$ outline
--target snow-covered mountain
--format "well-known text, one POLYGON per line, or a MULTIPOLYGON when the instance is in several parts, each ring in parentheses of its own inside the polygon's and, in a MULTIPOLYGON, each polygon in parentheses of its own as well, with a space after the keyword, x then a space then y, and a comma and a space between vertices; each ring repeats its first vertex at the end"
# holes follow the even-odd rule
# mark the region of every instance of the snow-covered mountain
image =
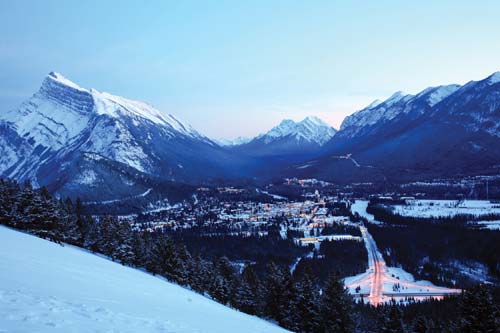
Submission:
POLYGON ((309 116, 299 122, 295 122, 292 120, 287 119, 282 121, 279 125, 271 129, 269 132, 260 135, 255 139, 262 139, 267 144, 285 138, 289 138, 296 141, 298 144, 303 143, 313 143, 320 146, 331 139, 335 135, 336 131, 335 129, 317 117, 313 116, 309 116))
POLYGON ((223 138, 216 140, 216 144, 217 143, 221 146, 226 146, 228 147, 235 146, 247 143, 252 140, 252 138, 244 137, 240 137, 242 136, 232 139, 225 139, 223 138))
POLYGON ((145 175, 172 181, 190 182, 231 174, 228 170, 230 157, 227 152, 212 141, 172 115, 166 115, 147 103, 135 101, 92 89, 83 88, 57 73, 51 72, 44 80, 38 92, 16 109, 2 115, 0 119, 0 154, 0 175, 22 180, 30 179, 41 185, 47 185, 54 191, 63 195, 81 195, 86 199, 111 199, 124 195, 128 196, 143 192, 147 186, 143 184, 145 175))
POLYGON ((346 118, 335 136, 325 145, 324 158, 307 165, 301 172, 329 179, 340 178, 347 180, 353 176, 358 179, 375 178, 379 179, 426 178, 437 176, 449 176, 460 174, 493 173, 500 165, 500 71, 480 81, 472 81, 462 86, 456 84, 428 88, 415 95, 404 94, 399 91, 383 102, 378 101, 346 118), (349 155, 351 159, 340 158, 349 155), (352 163, 353 158, 357 163, 352 163))
POLYGON ((335 135, 336 131, 335 129, 317 117, 310 116, 298 122, 288 119, 283 120, 280 124, 274 127, 269 131, 258 136, 246 143, 233 147, 238 151, 246 154, 260 156, 302 155, 316 152, 335 135))
POLYGON ((288 332, 282 328, 258 318, 230 309, 203 296, 144 272, 114 262, 71 246, 64 246, 0 226, 0 301, 0 329, 6 332, 171 332, 179 333, 208 332, 220 333, 231 332, 288 332))
POLYGON ((459 85, 454 84, 444 86, 432 87, 426 89, 416 95, 406 94, 400 91, 395 93, 385 101, 376 100, 365 108, 345 118, 341 125, 339 136, 355 136, 361 133, 368 127, 388 122, 401 115, 419 116, 459 89, 459 85))

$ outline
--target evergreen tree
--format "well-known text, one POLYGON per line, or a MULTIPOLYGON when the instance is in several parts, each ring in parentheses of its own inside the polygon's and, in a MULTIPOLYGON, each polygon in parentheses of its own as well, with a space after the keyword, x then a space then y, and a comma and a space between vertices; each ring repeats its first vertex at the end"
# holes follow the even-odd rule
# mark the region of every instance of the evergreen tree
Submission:
POLYGON ((98 235, 97 244, 98 251, 108 256, 113 260, 117 260, 116 254, 117 254, 116 250, 118 243, 118 226, 116 222, 112 216, 106 216, 102 218, 99 224, 99 231, 98 235))
POLYGON ((252 315, 256 315, 259 311, 260 283, 258 279, 251 266, 246 266, 242 273, 240 282, 239 282, 235 297, 235 302, 234 306, 238 309, 244 312, 252 315))
POLYGON ((221 257, 215 261, 214 266, 214 272, 215 276, 211 284, 210 291, 209 291, 211 296, 216 299, 223 304, 227 304, 229 303, 234 304, 235 302, 234 296, 236 291, 236 278, 234 270, 229 260, 225 257, 221 257))
POLYGON ((299 332, 320 332, 321 324, 321 320, 319 312, 318 292, 315 287, 315 285, 309 272, 307 271, 297 285, 297 299, 295 308, 296 314, 299 319, 299 332))
POLYGON ((495 333, 500 332, 500 323, 498 317, 499 313, 493 301, 492 296, 487 287, 483 285, 478 285, 464 293, 462 303, 462 317, 461 324, 463 332, 482 332, 495 333))
POLYGON ((280 306, 284 289, 283 286, 284 280, 282 271, 274 262, 270 262, 267 266, 265 287, 266 291, 266 296, 264 310, 265 315, 272 319, 279 321, 281 318, 280 310, 281 310, 280 306))
POLYGON ((325 333, 336 332, 351 332, 353 328, 352 309, 352 300, 348 294, 347 290, 337 274, 331 274, 327 282, 323 291, 321 303, 322 319, 325 333))
POLYGON ((431 332, 431 328, 427 319, 423 316, 420 316, 416 318, 416 319, 413 326, 413 332, 416 333, 427 333, 431 332))
POLYGON ((99 247, 100 241, 100 232, 101 234, 100 222, 97 221, 89 217, 85 219, 85 228, 83 228, 83 247, 93 252, 101 252, 99 247))
POLYGON ((129 224, 125 222, 126 223, 115 222, 117 223, 116 230, 116 238, 117 246, 115 249, 113 256, 123 264, 132 264, 135 260, 135 254, 132 248, 132 231, 129 224))
POLYGON ((146 245, 144 240, 144 236, 139 232, 133 232, 132 237, 131 246, 131 250, 133 254, 132 260, 130 264, 136 267, 147 267, 147 254, 146 245))
POLYGON ((381 306, 379 307, 380 315, 380 320, 379 324, 381 332, 388 333, 404 333, 405 331, 403 322, 402 317, 401 309, 396 305, 395 301, 392 301, 390 305, 381 306))
POLYGON ((229 304, 231 294, 231 290, 227 280, 218 272, 216 272, 212 280, 211 287, 210 285, 209 292, 210 296, 219 302, 225 305, 229 304))
POLYGON ((189 284, 193 290, 202 293, 207 293, 212 285, 212 279, 214 275, 214 268, 212 263, 208 261, 204 260, 199 255, 192 260, 191 260, 188 268, 188 272, 189 284))
POLYGON ((184 264, 181 260, 176 250, 174 242, 172 240, 161 235, 157 240, 151 251, 151 268, 154 273, 162 275, 172 282, 181 283, 185 283, 186 279, 185 273, 186 269, 184 264))
POLYGON ((280 314, 279 323, 284 327, 290 330, 295 331, 299 331, 301 328, 301 323, 302 319, 298 310, 298 302, 300 298, 300 291, 297 289, 298 285, 292 278, 292 277, 288 270, 282 272, 283 280, 283 290, 281 295, 280 304, 280 314))

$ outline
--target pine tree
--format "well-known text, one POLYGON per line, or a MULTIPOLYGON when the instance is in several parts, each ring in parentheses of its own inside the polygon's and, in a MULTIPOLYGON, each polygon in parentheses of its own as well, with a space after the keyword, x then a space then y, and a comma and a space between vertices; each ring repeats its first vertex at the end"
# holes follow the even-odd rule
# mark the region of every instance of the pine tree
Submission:
POLYGON ((321 303, 322 319, 325 333, 336 332, 351 332, 353 328, 352 309, 352 300, 348 294, 347 291, 342 282, 337 274, 331 274, 327 282, 323 291, 321 303))
POLYGON ((478 285, 464 293, 462 303, 462 317, 461 324, 463 332, 482 332, 495 333, 500 332, 500 323, 498 317, 499 315, 498 310, 493 301, 491 293, 485 285, 478 285))
POLYGON ((214 273, 215 275, 212 281, 211 286, 209 291, 211 296, 223 304, 235 304, 236 280, 235 272, 230 262, 226 257, 221 257, 214 262, 214 273))
POLYGON ((151 257, 152 271, 165 277, 170 281, 182 284, 186 281, 186 271, 185 263, 181 259, 172 240, 161 235, 157 240, 151 252, 151 257))
POLYGON ((72 202, 70 198, 67 198, 64 202, 59 200, 58 205, 58 213, 59 219, 58 219, 56 227, 59 239, 64 242, 80 246, 83 244, 81 231, 77 224, 76 216, 73 213, 74 210, 72 202))
POLYGON ((192 289, 200 293, 208 293, 212 285, 212 279, 215 274, 214 271, 213 263, 203 260, 199 255, 190 261, 190 265, 188 267, 188 272, 189 284, 192 289))
POLYGON ((431 329, 429 324, 426 318, 422 316, 420 316, 416 318, 416 319, 413 326, 413 332, 416 333, 429 333, 431 329))
POLYGON ((280 316, 279 321, 280 325, 290 330, 295 331, 299 331, 301 328, 301 320, 300 315, 297 310, 298 310, 298 303, 300 296, 300 292, 297 288, 298 284, 293 280, 291 275, 288 270, 282 272, 283 280, 283 290, 281 295, 280 304, 280 316))
POLYGON ((99 224, 99 232, 98 236, 97 245, 98 251, 108 256, 113 260, 116 260, 116 250, 118 243, 118 226, 113 217, 109 216, 104 216, 99 224))
POLYGON ((83 247, 93 252, 101 252, 100 247, 99 249, 101 231, 100 222, 97 221, 91 218, 87 218, 89 219, 85 219, 85 226, 83 236, 83 247))
POLYGON ((283 282, 284 282, 282 270, 278 266, 272 262, 267 265, 265 286, 266 294, 264 310, 265 315, 272 319, 280 321, 281 317, 280 310, 280 306, 284 289, 283 286, 283 282))
POLYGON ((235 301, 234 306, 238 309, 246 313, 254 315, 258 314, 259 310, 259 297, 260 283, 258 279, 251 266, 246 266, 242 273, 241 278, 236 291, 235 297, 235 301))
POLYGON ((231 292, 230 286, 228 282, 217 270, 212 280, 211 287, 210 285, 209 292, 210 296, 219 302, 223 304, 228 304, 230 300, 231 292))
POLYGON ((116 236, 117 246, 115 249, 113 256, 123 264, 131 264, 135 262, 134 253, 132 247, 132 231, 128 223, 123 223, 117 222, 116 231, 116 236))
POLYGON ((319 311, 319 304, 318 297, 319 295, 315 287, 315 285, 310 274, 307 271, 297 285, 297 298, 295 311, 298 318, 300 319, 299 324, 299 332, 320 332, 321 322, 319 311))
POLYGON ((401 310, 396 304, 393 300, 390 305, 383 306, 379 307, 380 315, 380 321, 379 325, 380 327, 380 331, 386 333, 405 333, 404 325, 402 319, 402 315, 401 310))
POLYGON ((131 250, 133 254, 132 260, 130 264, 136 267, 147 267, 147 252, 146 245, 144 240, 144 236, 139 232, 132 232, 131 250))

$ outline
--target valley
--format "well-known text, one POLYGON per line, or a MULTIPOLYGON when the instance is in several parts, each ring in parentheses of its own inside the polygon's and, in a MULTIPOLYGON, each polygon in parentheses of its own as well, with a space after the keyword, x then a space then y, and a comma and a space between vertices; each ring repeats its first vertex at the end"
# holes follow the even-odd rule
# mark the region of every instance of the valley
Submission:
POLYGON ((500 1, 234 1, 148 1, 0 0, 0 299, 0 333, 52 332, 271 333, 500 333, 500 46, 498 42, 500 1))

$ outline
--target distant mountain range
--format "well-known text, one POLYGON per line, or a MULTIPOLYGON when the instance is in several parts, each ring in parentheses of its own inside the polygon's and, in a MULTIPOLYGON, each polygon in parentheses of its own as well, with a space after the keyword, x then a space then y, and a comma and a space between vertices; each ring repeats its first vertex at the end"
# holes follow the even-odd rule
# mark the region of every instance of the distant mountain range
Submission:
POLYGON ((367 180, 392 181, 402 181, 410 179, 427 179, 435 177, 498 173, 500 163, 500 73, 496 73, 480 81, 472 81, 462 86, 452 85, 427 88, 414 96, 399 92, 382 102, 378 101, 346 118, 337 134, 326 145, 321 158, 291 167, 290 173, 339 181, 367 180))
POLYGON ((182 192, 178 184, 218 183, 279 178, 285 176, 313 177, 338 182, 363 181, 398 181, 446 176, 496 173, 500 165, 500 72, 480 81, 472 81, 464 85, 451 85, 427 88, 414 96, 398 92, 385 101, 376 101, 345 119, 338 132, 317 117, 308 117, 299 122, 284 120, 268 132, 251 139, 242 138, 232 141, 214 141, 174 117, 163 113, 148 104, 81 87, 53 71, 44 80, 38 92, 19 107, 0 116, 0 175, 21 180, 31 179, 37 185, 46 185, 58 195, 80 196, 85 200, 109 200, 143 195, 160 197, 182 192))
POLYGON ((310 116, 299 122, 295 122, 292 120, 286 119, 266 133, 260 135, 252 139, 237 145, 231 145, 233 151, 251 156, 266 157, 287 156, 295 159, 316 154, 320 151, 322 146, 330 140, 335 134, 336 130, 317 117, 310 116))

